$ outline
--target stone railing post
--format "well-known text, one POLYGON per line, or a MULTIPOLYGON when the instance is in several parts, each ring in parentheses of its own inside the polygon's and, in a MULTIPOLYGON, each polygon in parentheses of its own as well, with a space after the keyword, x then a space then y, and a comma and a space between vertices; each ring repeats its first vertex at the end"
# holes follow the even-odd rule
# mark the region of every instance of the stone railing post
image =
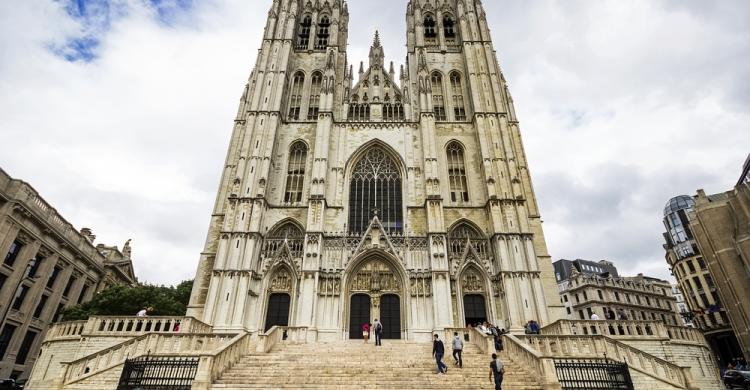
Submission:
POLYGON ((691 368, 689 367, 681 367, 682 374, 684 378, 686 389, 691 390, 700 390, 700 387, 696 384, 692 375, 691 368))
POLYGON ((90 316, 92 317, 89 317, 84 326, 82 334, 89 334, 93 333, 96 329, 96 325, 99 320, 99 318, 94 316, 90 316))
POLYGON ((543 390, 561 390, 562 388, 557 376, 554 361, 554 359, 550 358, 541 358, 540 362, 542 369, 542 376, 540 380, 543 390))
POLYGON ((211 376, 213 364, 213 356, 201 356, 198 365, 196 372, 196 375, 192 383, 191 390, 209 390, 212 382, 211 376))

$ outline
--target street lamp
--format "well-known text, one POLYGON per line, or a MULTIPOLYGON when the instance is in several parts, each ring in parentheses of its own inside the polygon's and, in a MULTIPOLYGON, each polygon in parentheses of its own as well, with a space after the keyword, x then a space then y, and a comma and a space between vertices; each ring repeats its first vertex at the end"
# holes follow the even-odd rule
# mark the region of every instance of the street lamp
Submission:
POLYGON ((21 286, 24 280, 28 278, 33 280, 38 279, 38 275, 31 275, 30 273, 32 269, 33 269, 37 262, 37 258, 32 258, 27 264, 23 274, 19 280, 14 290, 13 299, 9 301, 4 310, 0 324, 0 333, 5 325, 10 308, 15 300, 18 290, 21 286))

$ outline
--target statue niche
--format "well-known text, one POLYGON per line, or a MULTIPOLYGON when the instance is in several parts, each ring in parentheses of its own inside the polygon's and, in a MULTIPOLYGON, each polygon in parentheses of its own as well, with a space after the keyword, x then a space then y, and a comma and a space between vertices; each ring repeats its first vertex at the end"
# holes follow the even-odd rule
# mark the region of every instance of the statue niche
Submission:
POLYGON ((400 290, 400 284, 394 271, 382 260, 372 260, 359 268, 352 280, 351 287, 351 292, 393 293, 398 293, 400 290))

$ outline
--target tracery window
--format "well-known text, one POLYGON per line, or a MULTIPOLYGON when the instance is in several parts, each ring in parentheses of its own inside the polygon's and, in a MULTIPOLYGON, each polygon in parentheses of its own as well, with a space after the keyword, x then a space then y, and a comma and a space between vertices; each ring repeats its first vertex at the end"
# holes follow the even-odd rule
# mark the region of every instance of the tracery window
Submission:
POLYGON ((320 96, 322 84, 322 75, 319 71, 312 74, 311 86, 307 118, 309 120, 313 120, 317 119, 319 111, 320 96))
POLYGON ((457 72, 452 72, 450 78, 452 90, 453 104, 454 112, 454 116, 456 121, 466 121, 466 109, 465 111, 463 92, 460 74, 457 72))
POLYGON ((433 72, 431 79, 432 96, 433 104, 433 108, 435 116, 435 121, 446 121, 447 119, 444 100, 442 78, 441 74, 437 72, 433 72))
POLYGON ((317 50, 324 50, 328 47, 329 31, 331 23, 328 16, 322 16, 318 24, 317 29, 317 38, 315 48, 317 50))
POLYGON ((432 15, 426 15, 423 22, 424 28, 424 35, 426 43, 431 44, 436 43, 437 33, 436 27, 436 23, 432 15))
POLYGON ((300 28, 296 48, 300 50, 305 50, 308 48, 310 37, 312 22, 310 15, 306 15, 303 19, 302 23, 300 24, 300 28))
POLYGON ((448 234, 449 248, 451 257, 460 257, 465 251, 467 242, 471 244, 476 252, 481 256, 486 256, 487 252, 487 241, 481 233, 468 223, 462 222, 450 230, 448 234))
POLYGON ((405 118, 403 106, 399 101, 395 103, 385 103, 383 106, 383 117, 385 121, 403 121, 405 118))
POLYGON ((451 202, 468 202, 469 198, 464 157, 464 151, 462 146, 458 142, 454 141, 447 146, 447 161, 451 202))
POLYGON ((370 105, 367 103, 350 103, 349 108, 348 117, 350 121, 370 121, 370 105))
POLYGON ((290 146, 290 151, 287 172, 286 188, 284 198, 284 203, 289 204, 298 203, 302 201, 306 165, 307 151, 307 147, 305 143, 301 141, 297 141, 290 146))
POLYGON ((290 98, 289 113, 289 120, 299 120, 300 116, 302 97, 302 90, 305 78, 304 73, 300 72, 295 73, 293 78, 290 98))
POLYGON ((451 15, 445 15, 443 19, 443 23, 444 35, 446 40, 446 44, 452 45, 456 43, 456 36, 455 25, 453 19, 451 15))
POLYGON ((365 232, 376 212, 379 219, 385 230, 392 233, 401 233, 403 229, 403 221, 401 175, 398 166, 382 147, 376 146, 367 151, 355 165, 350 180, 349 213, 348 232, 356 234, 361 234, 365 232))
POLYGON ((281 248, 285 241, 289 247, 292 257, 301 257, 303 252, 304 238, 304 233, 294 222, 286 222, 271 231, 264 241, 262 251, 263 257, 274 257, 281 248))

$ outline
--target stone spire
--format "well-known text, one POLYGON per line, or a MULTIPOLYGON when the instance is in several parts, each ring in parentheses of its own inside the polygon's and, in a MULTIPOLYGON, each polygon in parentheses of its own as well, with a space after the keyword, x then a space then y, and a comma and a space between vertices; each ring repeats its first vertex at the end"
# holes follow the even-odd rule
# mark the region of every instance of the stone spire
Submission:
POLYGON ((376 30, 373 44, 370 49, 369 60, 370 58, 370 67, 377 67, 382 68, 384 65, 384 51, 381 45, 379 36, 379 32, 376 30))

